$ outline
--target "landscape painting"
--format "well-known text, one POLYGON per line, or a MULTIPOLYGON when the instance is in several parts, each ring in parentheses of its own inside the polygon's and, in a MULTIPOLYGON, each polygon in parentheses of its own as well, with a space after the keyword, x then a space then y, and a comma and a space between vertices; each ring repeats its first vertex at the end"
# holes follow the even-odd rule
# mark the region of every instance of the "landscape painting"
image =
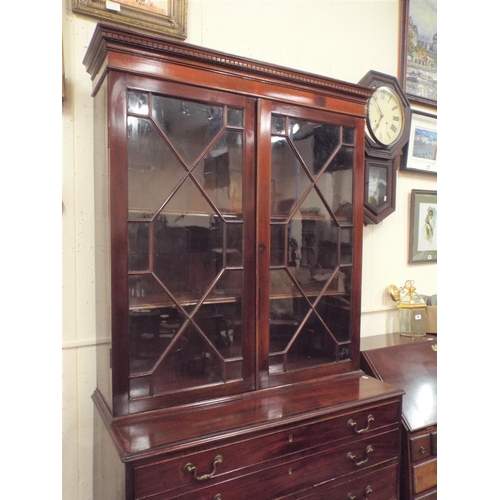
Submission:
POLYGON ((124 5, 128 7, 135 8, 149 12, 161 15, 168 15, 169 0, 113 0, 117 3, 124 5))
POLYGON ((435 105, 437 101, 437 0, 405 0, 403 10, 403 34, 401 60, 401 79, 406 93, 411 98, 435 105))

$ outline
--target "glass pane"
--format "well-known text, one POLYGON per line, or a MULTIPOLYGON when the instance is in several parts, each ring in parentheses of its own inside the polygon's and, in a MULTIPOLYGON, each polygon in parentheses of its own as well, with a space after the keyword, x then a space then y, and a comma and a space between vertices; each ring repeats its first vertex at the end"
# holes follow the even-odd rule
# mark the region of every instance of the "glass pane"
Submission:
POLYGON ((286 140, 272 143, 271 187, 271 216, 283 218, 288 217, 311 183, 305 169, 296 155, 286 140))
POLYGON ((179 183, 186 173, 186 171, 153 125, 148 119, 138 118, 130 116, 128 120, 128 195, 129 217, 133 219, 144 218, 151 218, 171 194, 175 186, 179 183))
POLYGON ((271 122, 271 130, 272 134, 284 134, 285 132, 286 125, 286 121, 284 116, 274 115, 272 115, 271 122))
POLYGON ((352 229, 348 228, 342 228, 340 233, 341 241, 341 253, 340 264, 352 264, 352 248, 353 236, 352 229))
POLYGON ((286 359, 285 371, 313 366, 334 361, 336 361, 336 355, 337 345, 329 331, 324 326, 316 315, 312 313, 296 337, 288 352, 286 359))
POLYGON ((194 176, 212 202, 221 213, 241 213, 243 157, 243 139, 242 132, 226 131, 208 152, 200 163, 193 171, 194 176))
POLYGON ((314 162, 314 172, 317 174, 327 166, 327 171, 331 171, 336 170, 335 164, 338 153, 338 151, 332 159, 332 155, 337 149, 341 140, 341 127, 329 125, 323 125, 315 127, 314 131, 314 142, 313 146, 314 162))
POLYGON ((342 138, 343 140, 343 144, 350 145, 355 145, 355 128, 349 128, 345 127, 341 130, 343 130, 342 138))
POLYGON ((151 273, 140 274, 130 275, 128 280, 129 292, 129 310, 148 309, 158 307, 167 303, 171 304, 172 302, 169 296, 151 273))
POLYGON ((227 125, 230 127, 237 127, 242 128, 243 126, 243 119, 244 113, 242 109, 235 109, 229 108, 227 111, 228 114, 227 119, 227 125))
POLYGON ((345 301, 334 296, 324 296, 319 301, 315 308, 318 314, 327 327, 329 331, 338 342, 343 342, 349 340, 350 336, 350 310, 345 305, 345 301))
POLYGON ((190 169, 196 161, 214 138, 223 129, 224 108, 194 101, 161 96, 153 96, 153 117, 157 126, 161 129, 187 166, 190 169))
POLYGON ((154 309, 142 309, 130 311, 129 318, 130 352, 130 368, 131 374, 139 374, 151 371, 160 358, 161 354, 166 350, 185 321, 182 315, 174 308, 156 308, 154 309))
POLYGON ((127 110, 130 113, 142 115, 149 115, 148 95, 147 93, 135 92, 131 91, 128 93, 127 110))
POLYGON ((369 173, 368 186, 368 202, 374 209, 379 209, 387 204, 387 194, 388 172, 387 168, 372 166, 369 167, 368 175, 369 173))
POLYGON ((353 179, 352 174, 352 170, 339 170, 341 171, 330 172, 326 171, 321 174, 317 180, 316 184, 324 198, 327 205, 335 216, 339 223, 348 223, 352 222, 352 185, 353 179))
POLYGON ((145 271, 149 269, 149 223, 130 223, 128 225, 128 262, 130 271, 145 271))
MULTIPOLYGON (((212 251, 211 222, 213 218, 206 213, 201 212, 197 214, 164 212, 163 215, 166 222, 155 220, 154 251, 154 257, 153 270, 160 280, 179 302, 194 303, 198 302, 213 282, 218 271, 216 264, 216 254, 212 251)), ((179 197, 184 197, 182 188, 179 193, 179 197)), ((186 203, 190 198, 185 198, 186 203)))
MULTIPOLYGON (((285 250, 286 252, 285 243, 285 236, 286 226, 283 224, 272 224, 271 227, 270 243, 271 248, 270 253, 270 262, 271 266, 281 266, 286 264, 285 259, 285 250)), ((289 242, 289 248, 293 247, 293 246, 297 247, 297 243, 289 242)))
POLYGON ((312 176, 313 174, 321 169, 324 162, 321 156, 323 153, 323 144, 318 139, 318 131, 324 127, 316 123, 300 120, 290 120, 290 136, 297 151, 312 176))

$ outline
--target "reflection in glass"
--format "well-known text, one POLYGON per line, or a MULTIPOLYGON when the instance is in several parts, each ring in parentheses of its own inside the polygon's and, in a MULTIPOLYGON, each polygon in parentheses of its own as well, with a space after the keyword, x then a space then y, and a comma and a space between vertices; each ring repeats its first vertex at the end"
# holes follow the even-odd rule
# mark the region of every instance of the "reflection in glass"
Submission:
POLYGON ((379 209, 387 204, 387 183, 388 169, 383 167, 378 167, 371 165, 368 171, 369 178, 368 181, 368 202, 374 209, 379 209))
POLYGON ((128 229, 130 376, 131 397, 143 397, 216 383, 242 379, 243 226, 242 211, 243 141, 244 110, 151 94, 129 92, 128 111, 145 117, 128 116, 129 190, 129 217, 128 229))
POLYGON ((129 91, 128 96, 127 107, 128 113, 143 115, 149 115, 148 94, 146 93, 129 91))
POLYGON ((129 271, 144 271, 149 269, 149 223, 129 223, 128 228, 128 245, 129 253, 128 255, 129 271))
POLYGON ((350 284, 352 264, 352 196, 354 157, 354 129, 273 115, 272 120, 271 196, 270 259, 270 369, 272 373, 280 373, 325 364, 335 363, 349 358, 350 352, 350 284))
POLYGON ((242 192, 243 152, 243 137, 241 131, 225 131, 193 171, 194 176, 207 195, 220 212, 225 214, 237 212, 241 212, 242 192))
POLYGON ((129 217, 137 219, 142 218, 151 218, 173 191, 175 187, 182 179, 187 172, 160 135, 150 120, 129 116, 128 121, 128 195, 129 217))
POLYGON ((154 95, 152 117, 157 125, 163 132, 188 168, 192 167, 194 163, 208 147, 210 143, 217 134, 222 131, 224 124, 224 108, 199 102, 154 95))

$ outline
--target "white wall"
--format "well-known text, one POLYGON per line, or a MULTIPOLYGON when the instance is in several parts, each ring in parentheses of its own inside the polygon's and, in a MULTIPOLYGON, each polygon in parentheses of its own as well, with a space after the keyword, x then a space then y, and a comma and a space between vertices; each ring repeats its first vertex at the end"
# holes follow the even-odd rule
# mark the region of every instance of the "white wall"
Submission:
MULTIPOLYGON (((63 500, 92 500, 92 405, 90 397, 95 386, 95 313, 94 270, 93 145, 91 83, 82 62, 96 23, 94 19, 74 15, 71 11, 71 0, 62 0, 62 24, 67 98, 62 107, 63 273, 63 500)), ((188 0, 188 42, 233 54, 299 69, 355 83, 370 69, 398 75, 399 19, 399 1, 391 0, 188 0)), ((415 279, 419 293, 437 293, 437 264, 407 266, 408 244, 409 195, 412 189, 436 189, 436 178, 403 172, 398 175, 397 211, 379 225, 364 227, 364 240, 362 310, 362 337, 394 331, 394 303, 387 297, 386 288, 390 282, 400 286, 408 279, 415 279)))

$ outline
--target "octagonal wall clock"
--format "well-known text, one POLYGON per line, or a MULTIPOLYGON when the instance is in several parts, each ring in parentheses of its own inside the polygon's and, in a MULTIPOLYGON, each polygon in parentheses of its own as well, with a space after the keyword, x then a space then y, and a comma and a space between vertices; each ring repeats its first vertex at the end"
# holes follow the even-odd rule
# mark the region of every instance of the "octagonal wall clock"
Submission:
POLYGON ((395 211, 396 195, 396 175, 404 146, 408 143, 411 123, 411 106, 396 77, 376 71, 371 70, 360 80, 359 84, 373 88, 374 92, 367 105, 365 133, 365 167, 364 220, 365 224, 378 224, 389 215, 395 211))

